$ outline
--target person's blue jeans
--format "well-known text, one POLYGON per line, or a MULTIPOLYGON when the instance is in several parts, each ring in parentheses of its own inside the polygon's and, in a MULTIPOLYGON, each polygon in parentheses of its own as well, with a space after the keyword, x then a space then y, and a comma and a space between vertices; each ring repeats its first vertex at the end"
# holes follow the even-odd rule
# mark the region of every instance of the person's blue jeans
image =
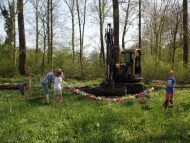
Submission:
POLYGON ((49 83, 42 82, 42 86, 45 92, 46 96, 49 95, 48 84, 49 83))

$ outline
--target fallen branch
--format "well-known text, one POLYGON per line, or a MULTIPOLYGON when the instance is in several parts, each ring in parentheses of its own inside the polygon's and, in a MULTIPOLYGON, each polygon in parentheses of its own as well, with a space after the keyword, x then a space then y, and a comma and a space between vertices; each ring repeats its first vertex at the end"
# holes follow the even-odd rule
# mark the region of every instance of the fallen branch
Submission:
POLYGON ((19 85, 21 84, 15 83, 0 83, 0 89, 19 89, 19 85))
POLYGON ((19 90, 22 95, 24 95, 25 91, 25 88, 27 84, 25 83, 18 83, 20 84, 16 83, 18 84, 12 83, 2 83, 4 84, 0 83, 0 89, 7 90, 7 89, 11 90, 9 89, 19 90))

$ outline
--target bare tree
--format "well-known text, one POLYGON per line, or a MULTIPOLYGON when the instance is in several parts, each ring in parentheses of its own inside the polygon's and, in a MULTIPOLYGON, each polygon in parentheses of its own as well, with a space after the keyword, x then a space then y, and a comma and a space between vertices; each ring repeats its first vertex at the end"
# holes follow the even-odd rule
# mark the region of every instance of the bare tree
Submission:
POLYGON ((104 32, 104 27, 103 27, 106 15, 106 10, 107 0, 99 0, 98 3, 98 7, 99 21, 100 35, 100 42, 101 46, 100 50, 101 48, 100 53, 100 61, 104 63, 105 65, 105 57, 104 42, 104 38, 103 34, 104 36, 103 32, 104 34, 103 30, 104 32))
POLYGON ((141 38, 141 2, 142 4, 141 0, 139 0, 139 49, 143 48, 142 47, 141 38))
POLYGON ((129 15, 130 11, 131 0, 128 0, 127 7, 127 9, 125 11, 125 20, 123 28, 122 39, 122 47, 124 50, 125 46, 125 36, 127 31, 127 27, 129 19, 129 15))
POLYGON ((184 41, 182 42, 184 42, 183 57, 184 65, 187 66, 188 60, 188 2, 187 0, 183 0, 183 37, 184 41))
POLYGON ((113 4, 113 19, 114 27, 113 31, 114 37, 114 46, 115 58, 114 56, 115 63, 119 63, 120 59, 120 55, 119 40, 119 9, 118 0, 112 0, 113 4))
POLYGON ((36 27, 35 25, 36 37, 36 55, 38 53, 39 47, 39 0, 30 0, 30 1, 33 6, 35 10, 35 21, 36 25, 35 23, 36 27))
POLYGON ((72 38, 71 42, 72 44, 72 50, 73 60, 72 60, 74 64, 75 58, 75 0, 65 0, 65 2, 69 9, 71 16, 71 18, 72 22, 71 20, 72 26, 72 38))
POLYGON ((50 0, 50 28, 51 26, 50 31, 50 41, 51 39, 50 44, 50 50, 51 48, 50 55, 50 59, 51 63, 50 61, 51 65, 51 69, 53 69, 53 0, 50 0))
POLYGON ((42 70, 41 68, 42 72, 41 70, 43 76, 45 69, 45 60, 46 46, 47 34, 46 27, 46 23, 45 25, 46 21, 46 17, 45 19, 46 15, 47 14, 42 14, 40 18, 42 23, 42 28, 43 32, 39 35, 41 35, 43 39, 43 49, 42 64, 42 70))
POLYGON ((168 1, 162 0, 161 0, 159 4, 157 0, 154 0, 153 2, 152 0, 146 8, 146 13, 149 15, 147 15, 149 18, 149 34, 151 41, 150 39, 151 45, 151 53, 154 54, 157 59, 160 59, 161 57, 161 52, 163 44, 163 36, 165 31, 167 20, 167 16, 169 7, 171 0, 166 0, 168 1))
POLYGON ((15 0, 12 1, 13 5, 13 16, 12 14, 13 22, 13 64, 15 68, 16 66, 16 14, 15 10, 16 8, 15 4, 15 0))
POLYGON ((23 0, 19 0, 17 1, 18 17, 18 25, 19 41, 19 72, 21 75, 25 75, 26 73, 25 65, 26 59, 26 48, 25 33, 24 19, 23 10, 23 0))
POLYGON ((47 0, 47 21, 46 19, 47 27, 47 38, 48 52, 47 59, 48 57, 48 63, 50 66, 51 62, 51 37, 49 36, 51 36, 50 32, 51 34, 50 29, 50 1, 52 0, 47 0))
POLYGON ((95 20, 97 20, 99 25, 100 41, 100 63, 106 64, 105 63, 105 55, 104 40, 104 25, 106 16, 108 16, 108 12, 110 11, 110 7, 108 6, 109 0, 94 0, 94 2, 92 4, 92 13, 96 12, 98 15, 99 16, 95 16, 95 20))
POLYGON ((53 8, 54 10, 53 4, 53 0, 47 0, 47 22, 46 20, 47 24, 47 41, 48 45, 47 43, 48 47, 48 63, 50 66, 52 70, 53 68, 53 8))
POLYGON ((80 57, 81 73, 82 78, 83 76, 83 56, 84 40, 84 33, 86 18, 86 10, 87 0, 84 1, 83 12, 82 10, 83 15, 81 14, 81 10, 79 4, 79 0, 76 0, 76 4, 78 17, 79 33, 80 39, 80 57))
POLYGON ((177 39, 177 37, 179 33, 179 28, 181 22, 182 22, 181 18, 182 20, 182 9, 179 3, 180 2, 177 2, 171 5, 171 9, 170 13, 168 17, 168 22, 169 20, 170 26, 167 28, 171 30, 171 42, 170 46, 171 44, 170 53, 170 59, 173 64, 175 60, 175 52, 177 48, 177 43, 179 43, 179 39, 177 39))

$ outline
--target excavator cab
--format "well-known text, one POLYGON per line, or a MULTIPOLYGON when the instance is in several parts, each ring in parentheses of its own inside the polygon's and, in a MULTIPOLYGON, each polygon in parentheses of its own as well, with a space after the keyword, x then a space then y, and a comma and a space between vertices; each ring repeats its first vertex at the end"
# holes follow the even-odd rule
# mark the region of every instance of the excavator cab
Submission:
POLYGON ((117 80, 119 82, 137 82, 141 80, 142 79, 141 76, 141 50, 139 49, 124 49, 121 53, 121 57, 120 62, 121 60, 120 67, 120 71, 117 80))

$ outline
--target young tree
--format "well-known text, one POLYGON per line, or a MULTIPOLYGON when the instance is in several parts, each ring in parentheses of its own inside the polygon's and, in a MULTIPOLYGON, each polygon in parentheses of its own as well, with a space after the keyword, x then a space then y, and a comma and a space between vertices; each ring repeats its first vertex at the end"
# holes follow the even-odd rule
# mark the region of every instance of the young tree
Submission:
POLYGON ((25 65, 26 59, 26 49, 25 34, 24 20, 23 7, 23 0, 19 0, 17 1, 18 17, 18 25, 19 41, 19 72, 21 75, 25 75, 26 73, 25 65))
POLYGON ((13 3, 13 7, 12 16, 11 16, 13 19, 13 62, 15 68, 16 66, 16 14, 15 10, 16 8, 15 4, 15 0, 13 0, 12 3, 13 3))
POLYGON ((46 17, 45 19, 46 15, 47 14, 42 14, 40 18, 40 19, 42 23, 42 33, 40 33, 40 34, 43 39, 43 51, 42 62, 42 66, 41 71, 43 76, 45 69, 45 60, 46 46, 47 34, 46 27, 46 23, 45 25, 46 21, 46 17))
POLYGON ((71 39, 72 47, 72 51, 73 59, 72 60, 74 64, 75 58, 75 0, 65 0, 65 2, 69 9, 71 15, 71 19, 72 23, 71 21, 72 27, 72 41, 71 39))
POLYGON ((78 17, 79 33, 80 43, 80 57, 79 61, 80 59, 81 71, 81 75, 83 78, 83 57, 84 41, 84 32, 86 20, 86 10, 87 0, 84 0, 84 4, 82 13, 84 14, 82 16, 81 11, 79 4, 79 0, 76 0, 76 4, 78 17))
POLYGON ((127 27, 129 19, 130 9, 131 4, 131 0, 128 0, 127 7, 127 9, 125 11, 125 19, 123 28, 122 39, 122 49, 126 48, 125 47, 125 36, 127 31, 127 27))
POLYGON ((53 4, 53 0, 50 0, 50 28, 51 26, 50 31, 50 50, 51 48, 50 55, 50 59, 51 63, 50 61, 51 65, 51 69, 53 69, 53 7, 54 9, 53 4))
POLYGON ((51 39, 50 35, 51 37, 50 26, 50 1, 52 0, 47 0, 47 21, 46 19, 47 27, 46 25, 47 29, 47 40, 48 50, 47 48, 48 52, 47 56, 48 60, 48 65, 52 64, 51 63, 51 39))
POLYGON ((171 62, 174 63, 175 59, 175 52, 177 48, 178 45, 176 44, 180 42, 179 36, 178 36, 180 31, 179 30, 180 24, 182 24, 182 7, 179 5, 182 5, 178 2, 171 4, 170 12, 168 16, 168 24, 169 22, 168 30, 169 30, 171 34, 169 35, 170 37, 170 42, 171 44, 169 52, 170 52, 170 57, 169 57, 171 62))
POLYGON ((36 38, 36 55, 38 53, 39 47, 39 0, 30 0, 30 1, 33 6, 35 10, 35 24, 36 22, 35 26, 36 38))
POLYGON ((161 57, 161 53, 164 39, 163 38, 163 37, 165 30, 167 20, 167 16, 169 7, 171 0, 166 0, 168 1, 162 0, 159 2, 156 0, 152 1, 149 1, 151 2, 147 5, 146 10, 147 16, 149 17, 148 22, 145 23, 149 24, 146 26, 149 27, 149 31, 150 33, 148 35, 151 40, 150 39, 151 47, 151 53, 154 54, 156 59, 160 59, 161 57))
POLYGON ((98 3, 98 9, 99 21, 100 35, 100 42, 101 46, 100 50, 101 48, 100 53, 100 61, 104 63, 105 65, 105 57, 104 42, 104 35, 103 37, 104 33, 103 35, 104 31, 103 33, 104 29, 103 29, 104 27, 104 23, 106 15, 106 10, 107 0, 99 0, 98 3))
POLYGON ((100 37, 99 35, 100 41, 100 63, 103 64, 101 63, 105 64, 105 55, 104 40, 104 25, 106 16, 108 16, 108 12, 110 11, 110 8, 108 4, 109 2, 109 0, 94 0, 92 4, 92 13, 96 12, 97 14, 98 15, 93 18, 98 22, 99 26, 99 33, 100 37))
POLYGON ((141 38, 141 0, 139 0, 139 49, 143 48, 142 47, 141 38))

